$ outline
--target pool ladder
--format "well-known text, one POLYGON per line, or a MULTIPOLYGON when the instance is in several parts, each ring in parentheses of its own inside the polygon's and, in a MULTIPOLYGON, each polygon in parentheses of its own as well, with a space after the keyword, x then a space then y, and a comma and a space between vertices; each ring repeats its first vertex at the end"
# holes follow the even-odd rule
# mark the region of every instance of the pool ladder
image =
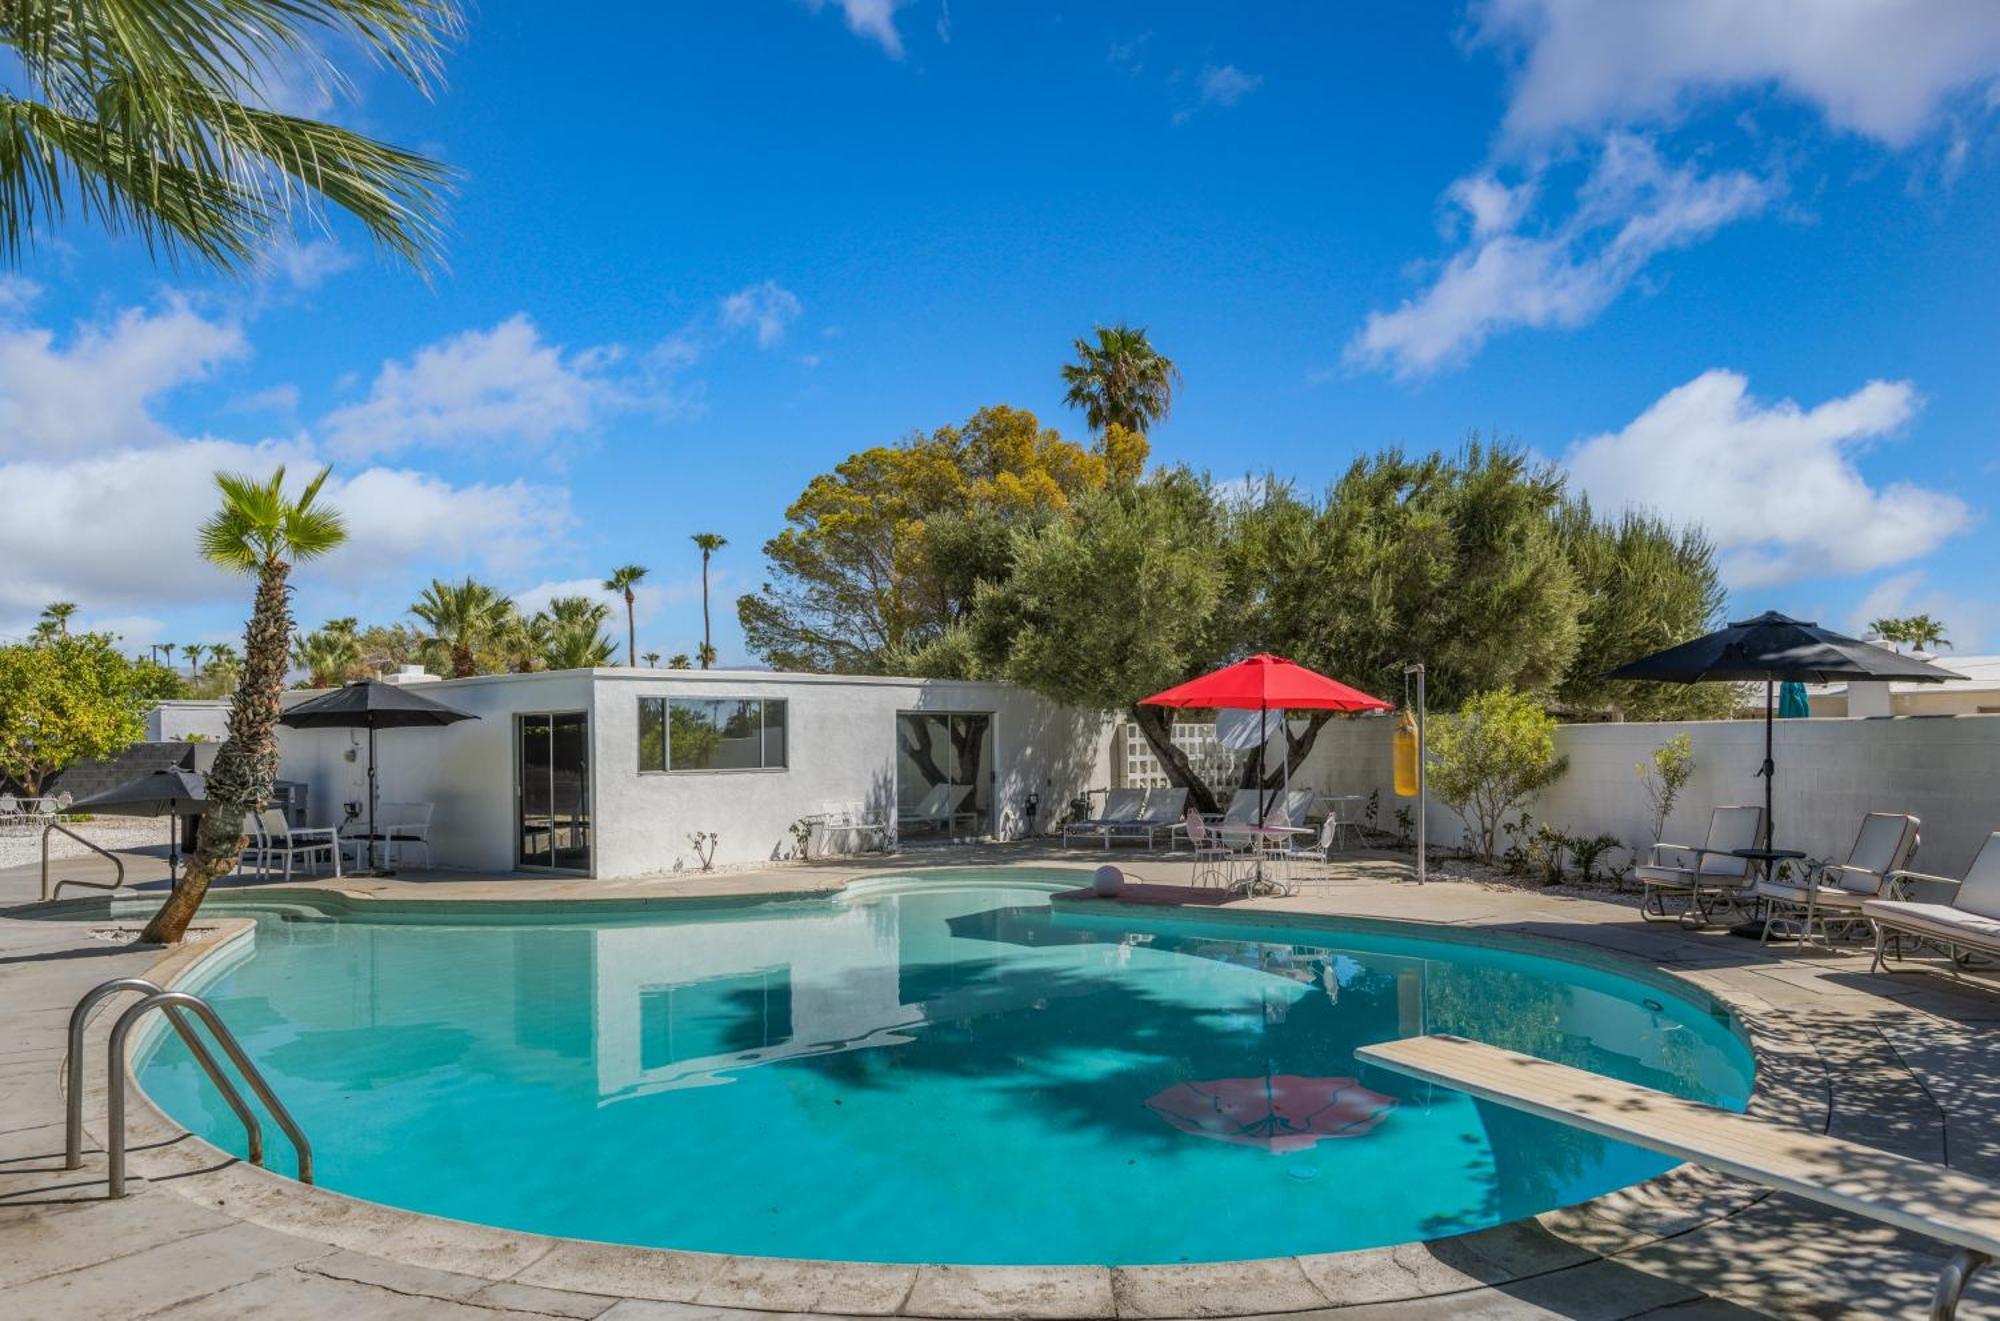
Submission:
POLYGON ((211 1005, 201 997, 185 991, 169 991, 148 980, 129 976, 104 982, 84 995, 71 1012, 68 1027, 65 1169, 82 1167, 82 1106, 84 1086, 83 1036, 90 1011, 106 998, 124 991, 144 992, 145 997, 124 1010, 112 1028, 107 1055, 108 1076, 107 1139, 109 1198, 126 1196, 125 1057, 129 1035, 150 1010, 161 1010, 188 1050, 244 1126, 250 1162, 263 1165, 262 1129, 259 1121, 189 1021, 189 1015, 199 1019, 289 1139, 296 1153, 299 1181, 313 1183, 312 1150, 307 1138, 211 1005))

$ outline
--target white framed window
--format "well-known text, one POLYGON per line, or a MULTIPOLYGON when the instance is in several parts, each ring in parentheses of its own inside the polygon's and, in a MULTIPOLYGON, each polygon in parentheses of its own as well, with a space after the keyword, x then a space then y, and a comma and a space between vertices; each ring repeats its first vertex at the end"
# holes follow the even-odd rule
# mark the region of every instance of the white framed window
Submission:
POLYGON ((639 704, 638 768, 642 772, 696 772, 782 770, 788 767, 788 703, 782 699, 750 698, 688 698, 640 697, 639 704))

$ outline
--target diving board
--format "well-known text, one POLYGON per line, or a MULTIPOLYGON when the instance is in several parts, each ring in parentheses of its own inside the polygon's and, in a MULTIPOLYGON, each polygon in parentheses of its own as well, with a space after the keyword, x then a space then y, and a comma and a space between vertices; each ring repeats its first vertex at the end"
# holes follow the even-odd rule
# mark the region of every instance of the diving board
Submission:
POLYGON ((1969 1278, 2000 1252, 2000 1184, 1861 1144, 1753 1117, 1459 1037, 1433 1034, 1360 1047, 1354 1053, 1357 1059, 1479 1098, 1692 1163, 1951 1244, 1959 1249, 1940 1277, 1930 1314, 1941 1321, 1952 1317, 1969 1278))

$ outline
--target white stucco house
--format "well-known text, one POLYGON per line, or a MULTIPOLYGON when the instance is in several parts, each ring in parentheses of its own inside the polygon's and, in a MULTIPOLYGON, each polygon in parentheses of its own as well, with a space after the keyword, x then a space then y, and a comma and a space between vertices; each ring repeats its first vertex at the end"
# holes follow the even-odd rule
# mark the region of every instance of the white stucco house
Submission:
MULTIPOLYGON (((794 822, 821 814, 884 826, 905 845, 931 840, 1020 838, 1047 828, 1074 794, 1107 778, 1110 723, 1103 714, 1061 706, 1015 686, 997 683, 743 671, 609 668, 443 680, 407 674, 397 679, 479 719, 438 727, 378 733, 379 800, 432 804, 431 851, 435 866, 488 872, 547 871, 605 878, 652 874, 701 865, 691 834, 712 834, 715 865, 758 863, 792 854, 794 822)), ((366 802, 366 732, 346 729, 282 730, 280 779, 305 785, 309 823, 335 826, 366 802)))

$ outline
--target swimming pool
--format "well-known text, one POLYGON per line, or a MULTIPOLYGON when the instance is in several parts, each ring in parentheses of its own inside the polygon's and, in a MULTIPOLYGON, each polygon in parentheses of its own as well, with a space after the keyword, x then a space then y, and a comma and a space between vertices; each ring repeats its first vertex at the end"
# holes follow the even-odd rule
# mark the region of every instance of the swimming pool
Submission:
MULTIPOLYGON (((1194 915, 1052 910, 1049 893, 1075 885, 1078 873, 1012 871, 869 881, 838 897, 706 908, 670 916, 490 915, 429 903, 415 916, 262 912, 252 944, 214 956, 196 978, 312 1137, 322 1187, 421 1212, 559 1236, 747 1255, 962 1264, 1153 1264, 1337 1251, 1457 1233, 1577 1202, 1664 1171, 1666 1159, 1355 1063, 1354 1046, 1426 1031, 1453 1032, 1739 1109, 1751 1088, 1751 1056, 1725 1014, 1668 984, 1448 933, 1319 923, 1264 927, 1194 915)), ((139 1079, 161 1109, 220 1147, 241 1153, 241 1132, 169 1034, 154 1031, 141 1049, 139 1079)))

